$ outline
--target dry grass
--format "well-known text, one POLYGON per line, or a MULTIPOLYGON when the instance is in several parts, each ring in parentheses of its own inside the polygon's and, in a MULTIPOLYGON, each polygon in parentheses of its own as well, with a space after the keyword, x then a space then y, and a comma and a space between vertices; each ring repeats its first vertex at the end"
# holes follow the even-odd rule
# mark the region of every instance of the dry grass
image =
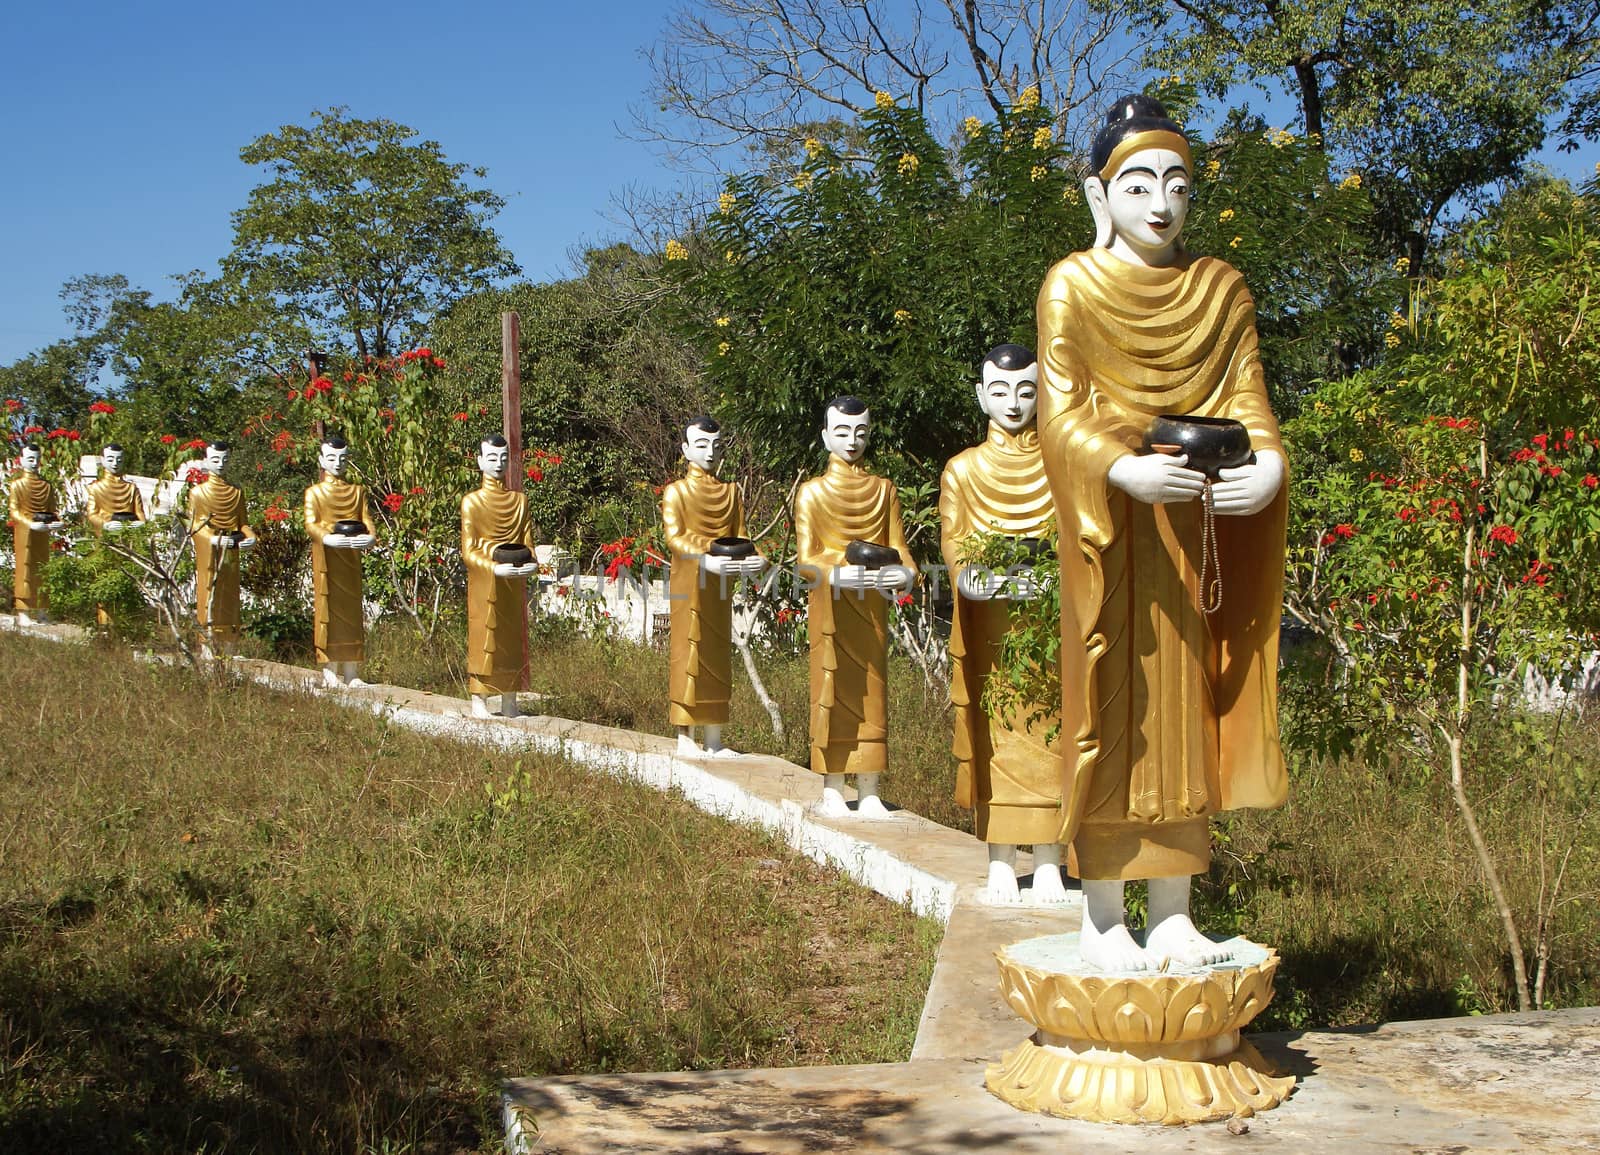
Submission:
POLYGON ((0 772, 0 1150, 495 1151, 499 1143, 495 1080, 513 1074, 899 1060, 910 1050, 938 930, 752 832, 705 816, 683 802, 534 755, 523 760, 419 736, 317 701, 139 664, 118 648, 66 647, 0 635, 0 697, 8 717, 7 754, 0 772))

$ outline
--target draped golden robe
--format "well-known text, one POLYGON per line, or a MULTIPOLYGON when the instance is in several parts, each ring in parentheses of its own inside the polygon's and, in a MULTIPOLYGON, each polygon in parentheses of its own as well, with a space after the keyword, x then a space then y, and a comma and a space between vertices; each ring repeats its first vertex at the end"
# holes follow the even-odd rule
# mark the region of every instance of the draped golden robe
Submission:
MULTIPOLYGON (((100 476, 86 487, 87 502, 84 517, 97 537, 103 535, 107 524, 119 513, 133 514, 140 522, 148 520, 141 493, 135 485, 123 476, 102 472, 100 476)), ((97 622, 102 626, 110 626, 112 619, 105 607, 96 605, 97 622)))
POLYGON ((306 530, 311 541, 314 587, 314 646, 317 663, 358 662, 364 661, 364 629, 362 591, 362 550, 326 547, 323 540, 340 520, 356 520, 372 528, 366 488, 323 471, 319 481, 304 491, 304 514, 306 530))
POLYGON ((13 607, 16 612, 43 612, 48 610, 48 600, 42 585, 42 567, 50 555, 51 537, 49 530, 34 531, 28 525, 42 512, 54 513, 57 509, 55 494, 48 482, 34 473, 24 473, 11 482, 8 488, 8 514, 12 523, 15 567, 14 572, 13 607))
POLYGON ((1151 418, 1166 412, 1235 418, 1248 428, 1254 449, 1281 449, 1278 427, 1267 403, 1251 296, 1237 271, 1220 260, 1199 257, 1174 268, 1145 269, 1098 249, 1072 254, 1049 271, 1037 299, 1042 386, 1038 423, 1060 531, 1063 806, 1060 840, 1072 842, 1078 876, 1095 880, 1168 877, 1205 871, 1209 863, 1208 814, 1219 809, 1276 807, 1286 799, 1287 780, 1277 731, 1276 670, 1286 536, 1287 485, 1260 514, 1215 519, 1224 586, 1221 610, 1207 618, 1198 608, 1202 502, 1150 505, 1110 487, 1106 474, 1117 457, 1139 451, 1151 418))
POLYGON ((834 569, 844 564, 844 548, 854 539, 895 547, 907 567, 914 565, 905 538, 899 499, 893 483, 831 455, 826 473, 801 485, 794 510, 799 564, 816 585, 808 594, 811 706, 811 769, 818 774, 879 773, 887 767, 887 595, 877 590, 839 590, 833 585, 834 569))
POLYGON ((661 511, 664 535, 672 556, 670 583, 670 723, 676 726, 722 725, 728 721, 731 684, 732 604, 733 581, 703 572, 699 559, 716 537, 745 537, 744 515, 737 485, 722 481, 691 462, 683 479, 671 483, 663 490, 661 511))
POLYGON ((507 489, 503 481, 485 475, 480 489, 465 496, 462 502, 462 555, 467 569, 468 649, 469 692, 474 694, 513 693, 524 687, 527 659, 526 578, 497 578, 493 572, 492 549, 501 544, 521 544, 533 549, 534 543, 525 494, 507 489))
POLYGON ((1026 709, 1007 719, 990 719, 980 704, 986 680, 995 667, 999 648, 1009 627, 1009 600, 967 600, 954 585, 964 541, 982 532, 1011 537, 1036 537, 1047 531, 1053 508, 1037 431, 1029 428, 1014 436, 991 422, 985 442, 949 460, 941 476, 940 507, 942 553, 951 578, 954 603, 949 650, 952 667, 951 700, 955 714, 953 751, 958 763, 956 803, 974 811, 975 835, 982 841, 1011 845, 1054 842, 1061 825, 1061 782, 1059 753, 1044 744, 1045 720, 1026 727, 1026 709))
POLYGON ((234 546, 220 550, 214 543, 214 534, 231 531, 242 531, 246 539, 254 541, 255 533, 246 523, 247 511, 245 495, 241 489, 219 476, 211 475, 207 480, 191 488, 189 496, 189 528, 195 547, 197 621, 216 643, 235 643, 240 635, 240 550, 234 546))

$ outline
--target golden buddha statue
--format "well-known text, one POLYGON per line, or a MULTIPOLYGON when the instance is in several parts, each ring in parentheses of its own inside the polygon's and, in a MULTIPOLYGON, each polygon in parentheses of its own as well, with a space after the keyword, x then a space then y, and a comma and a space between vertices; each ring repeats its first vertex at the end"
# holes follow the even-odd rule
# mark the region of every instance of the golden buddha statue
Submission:
MULTIPOLYGON (((145 522, 147 517, 142 496, 137 487, 123 476, 124 450, 120 444, 108 443, 102 450, 100 475, 86 487, 85 520, 97 536, 119 532, 145 522)), ((103 627, 111 625, 110 613, 102 606, 96 605, 97 623, 103 627)))
POLYGON ((8 512, 13 531, 14 563, 13 607, 19 623, 48 622, 48 599, 42 584, 42 570, 51 550, 50 530, 58 524, 56 496, 53 489, 38 473, 43 454, 37 445, 27 444, 20 450, 19 461, 22 473, 8 485, 8 512))
POLYGON ((1192 160, 1188 141, 1158 102, 1136 95, 1119 102, 1094 142, 1091 176, 1083 184, 1097 224, 1096 248, 1072 254, 1048 271, 1037 304, 1042 389, 1037 420, 1060 534, 1063 811, 1059 839, 1069 844, 1086 895, 1082 956, 1107 970, 1154 969, 1166 960, 1205 966, 1228 956, 1189 920, 1189 877, 1209 868, 1209 815, 1220 809, 1279 806, 1287 796, 1276 711, 1276 671, 1286 526, 1285 459, 1264 383, 1251 296, 1238 272, 1218 259, 1186 255, 1178 241, 1187 211, 1192 160), (1256 455, 1251 463, 1220 471, 1214 485, 1182 455, 1142 451, 1153 418, 1164 413, 1236 419, 1246 427, 1256 455), (1208 483, 1215 515, 1215 545, 1229 584, 1220 610, 1207 616, 1200 606, 1203 501, 1208 483), (1142 947, 1125 926, 1122 888, 1129 879, 1150 880, 1149 923, 1142 947))
POLYGON ((517 691, 523 687, 527 662, 526 578, 537 572, 526 495, 508 488, 504 482, 509 465, 509 446, 504 436, 492 435, 481 441, 478 462, 482 477, 482 486, 462 499, 462 555, 468 575, 467 599, 468 621, 467 660, 473 715, 490 717, 487 696, 499 694, 501 716, 517 717, 517 691))
POLYGON ((899 499, 892 481, 871 475, 860 463, 867 450, 871 413, 857 397, 839 397, 828 404, 821 438, 830 455, 826 473, 801 485, 795 501, 795 527, 799 567, 813 584, 808 596, 811 705, 811 769, 824 777, 823 796, 816 812, 836 818, 850 813, 841 793, 846 773, 857 774, 858 817, 885 817, 888 812, 877 795, 878 779, 887 766, 887 600, 916 581, 916 571, 905 536, 899 499), (898 554, 898 561, 885 564, 888 549, 898 554), (846 554, 857 556, 883 555, 861 563, 846 554))
POLYGON ((1061 780, 1059 755, 1045 741, 1046 722, 1027 724, 1028 708, 992 720, 982 707, 983 692, 1010 624, 1010 602, 1038 595, 1029 577, 985 571, 963 560, 964 548, 984 535, 1037 539, 1048 532, 1054 510, 1035 422, 1038 400, 1038 367, 1032 350, 1005 343, 986 356, 976 396, 990 423, 984 442, 953 457, 942 471, 940 497, 941 545, 947 570, 955 579, 950 647, 958 804, 973 810, 976 837, 989 844, 988 900, 1010 904, 1021 900, 1015 869, 1017 845, 1034 845, 1035 871, 1028 898, 1037 904, 1069 901, 1060 873, 1061 780))
POLYGON ((188 500, 189 530, 195 546, 197 620, 202 632, 202 652, 207 655, 232 653, 240 637, 240 552, 255 547, 255 533, 247 523, 248 512, 244 492, 224 477, 231 450, 226 441, 207 444, 203 466, 207 479, 191 487, 188 500))
POLYGON ((708 416, 696 416, 687 423, 681 451, 688 464, 685 477, 664 487, 661 508, 664 535, 672 556, 670 584, 670 722, 678 728, 678 750, 681 755, 733 756, 735 752, 722 745, 721 731, 729 716, 732 638, 732 591, 737 579, 757 575, 766 564, 746 538, 742 502, 737 486, 715 477, 724 450, 721 426, 708 416), (692 729, 702 727, 704 746, 696 745, 692 729))
POLYGON ((374 546, 366 487, 345 480, 350 446, 340 437, 329 437, 319 447, 319 481, 304 491, 304 520, 311 547, 313 570, 315 658, 322 666, 327 686, 362 685, 358 670, 364 658, 362 552, 374 546))

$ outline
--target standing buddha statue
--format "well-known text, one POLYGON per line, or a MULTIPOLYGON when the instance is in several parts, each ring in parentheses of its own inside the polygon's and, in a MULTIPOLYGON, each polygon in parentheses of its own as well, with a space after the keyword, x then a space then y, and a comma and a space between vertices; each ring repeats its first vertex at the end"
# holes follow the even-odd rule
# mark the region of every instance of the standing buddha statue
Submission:
POLYGON ((41 450, 37 445, 30 443, 23 446, 19 455, 21 474, 10 482, 8 489, 8 511, 13 530, 14 564, 13 607, 20 625, 48 621, 48 600, 42 585, 43 566, 50 554, 50 530, 59 524, 56 496, 51 486, 38 473, 42 458, 41 450))
POLYGON ((483 483, 461 500, 462 555, 468 575, 467 598, 468 622, 467 659, 473 716, 491 717, 488 696, 499 695, 499 713, 506 717, 518 716, 517 692, 522 686, 527 663, 526 600, 527 577, 537 572, 526 495, 509 489, 505 483, 510 453, 506 438, 497 434, 481 440, 478 461, 483 483))
POLYGON ((364 658, 364 639, 362 553, 374 545, 366 487, 345 480, 350 450, 343 438, 329 437, 319 447, 319 480, 304 492, 304 520, 311 543, 314 603, 314 650, 328 686, 361 685, 360 666, 364 658))
POLYGON ((244 492, 224 477, 231 451, 227 442, 218 441, 207 444, 203 465, 207 478, 191 487, 188 500, 189 528, 195 547, 197 620, 202 632, 202 651, 208 658, 218 653, 230 654, 236 649, 241 630, 240 595, 240 552, 255 547, 255 533, 247 523, 248 512, 244 492))
MULTIPOLYGON (((107 532, 115 534, 144 523, 147 519, 143 498, 138 488, 123 476, 125 454, 121 444, 107 443, 102 450, 100 475, 86 487, 85 519, 95 534, 103 537, 107 532)), ((103 606, 96 606, 97 623, 103 627, 111 625, 111 616, 103 606)))

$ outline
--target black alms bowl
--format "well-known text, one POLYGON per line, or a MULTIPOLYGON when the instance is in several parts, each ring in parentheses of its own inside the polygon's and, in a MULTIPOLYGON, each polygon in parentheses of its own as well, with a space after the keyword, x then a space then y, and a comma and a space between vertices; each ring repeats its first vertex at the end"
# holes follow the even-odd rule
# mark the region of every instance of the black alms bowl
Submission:
POLYGON ((245 535, 242 530, 223 530, 215 531, 215 536, 219 538, 228 538, 236 545, 245 540, 245 535))
POLYGON ((1145 439, 1146 450, 1162 452, 1182 453, 1188 456, 1188 467, 1204 473, 1215 479, 1221 469, 1236 467, 1247 463, 1252 455, 1248 431, 1243 424, 1233 419, 1186 415, 1160 415, 1153 420, 1145 439))
POLYGON ((493 563, 519 566, 530 564, 533 560, 533 553, 527 546, 516 543, 504 543, 495 546, 491 552, 493 563))
POLYGON ((754 543, 751 539, 740 537, 719 537, 711 542, 707 551, 710 556, 741 560, 754 556, 757 551, 754 543))
POLYGON ((856 540, 849 543, 845 550, 844 559, 846 564, 859 566, 873 570, 904 564, 898 551, 892 547, 870 542, 856 540))
POLYGON ((368 531, 367 525, 358 520, 340 520, 334 524, 332 532, 337 535, 354 537, 366 535, 368 531))
POLYGON ((111 515, 110 520, 121 522, 134 522, 138 520, 137 515, 131 511, 117 511, 111 515))

